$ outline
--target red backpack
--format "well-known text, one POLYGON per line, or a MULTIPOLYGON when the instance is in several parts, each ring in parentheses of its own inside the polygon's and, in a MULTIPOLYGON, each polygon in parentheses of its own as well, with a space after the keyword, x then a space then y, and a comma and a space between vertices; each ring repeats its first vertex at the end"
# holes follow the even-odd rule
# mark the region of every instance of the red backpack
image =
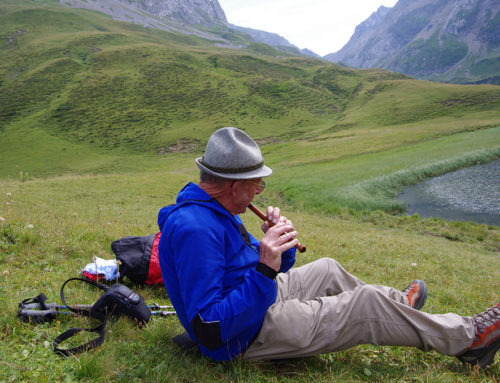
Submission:
POLYGON ((120 279, 126 276, 133 281, 140 284, 157 285, 163 285, 163 281, 159 262, 158 249, 158 244, 161 236, 161 232, 147 236, 128 236, 112 242, 111 247, 116 256, 116 259, 120 261, 119 267, 120 279))

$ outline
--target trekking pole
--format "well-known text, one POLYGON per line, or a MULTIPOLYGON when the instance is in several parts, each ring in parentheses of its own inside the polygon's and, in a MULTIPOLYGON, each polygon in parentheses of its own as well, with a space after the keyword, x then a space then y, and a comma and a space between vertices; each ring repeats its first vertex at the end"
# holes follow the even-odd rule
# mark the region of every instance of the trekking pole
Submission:
POLYGON ((151 304, 153 305, 148 306, 151 311, 161 310, 164 309, 169 309, 174 307, 170 305, 166 306, 161 306, 156 303, 151 304))
POLYGON ((164 317, 176 315, 178 314, 174 311, 152 311, 151 314, 155 316, 164 317))
MULTIPOLYGON (((28 322, 39 323, 51 321, 55 319, 60 314, 69 315, 70 311, 61 311, 70 309, 67 305, 59 305, 54 302, 48 303, 46 301, 46 296, 42 293, 35 297, 26 299, 19 303, 18 311, 18 315, 23 321, 28 322)), ((147 306, 153 315, 164 317, 172 315, 176 315, 176 311, 167 311, 174 308, 171 305, 161 306, 154 302, 152 305, 147 306)), ((94 305, 80 304, 71 307, 78 313, 78 311, 91 311, 93 306, 94 305)))
MULTIPOLYGON (((173 308, 173 306, 161 306, 155 303, 152 305, 147 306, 151 311, 155 311, 160 310, 173 308)), ((73 308, 82 310, 84 309, 88 310, 93 306, 91 305, 76 305, 71 307, 73 307, 73 308)), ((56 309, 66 309, 69 307, 67 306, 56 306, 56 309)))

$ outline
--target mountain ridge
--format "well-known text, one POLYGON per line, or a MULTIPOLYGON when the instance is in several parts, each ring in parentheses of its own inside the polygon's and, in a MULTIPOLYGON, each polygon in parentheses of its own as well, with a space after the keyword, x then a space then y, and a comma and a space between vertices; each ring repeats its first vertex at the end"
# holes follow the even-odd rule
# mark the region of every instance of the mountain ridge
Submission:
POLYGON ((392 8, 381 8, 358 26, 348 43, 340 51, 324 56, 328 61, 340 63, 350 66, 361 68, 376 67, 399 72, 422 79, 459 83, 487 83, 500 84, 500 2, 493 0, 441 0, 437 2, 433 0, 401 0, 392 8))
POLYGON ((300 49, 278 34, 235 25, 228 22, 225 13, 218 0, 58 0, 60 5, 91 10, 107 14, 116 20, 124 21, 171 32, 193 35, 214 41, 217 46, 239 49, 248 46, 243 42, 239 41, 229 34, 243 34, 245 38, 258 43, 263 43, 277 49, 296 54, 315 57, 320 57, 310 50, 300 49))

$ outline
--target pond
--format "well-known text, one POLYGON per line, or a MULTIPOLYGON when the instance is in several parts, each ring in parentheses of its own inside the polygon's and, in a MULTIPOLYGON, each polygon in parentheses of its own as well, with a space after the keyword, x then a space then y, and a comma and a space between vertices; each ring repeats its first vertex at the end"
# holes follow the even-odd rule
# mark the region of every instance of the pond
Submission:
POLYGON ((398 198, 407 204, 407 213, 411 215, 417 213, 422 217, 435 217, 457 221, 472 221, 500 226, 500 159, 486 164, 482 164, 467 168, 429 179, 421 183, 405 188, 398 198))

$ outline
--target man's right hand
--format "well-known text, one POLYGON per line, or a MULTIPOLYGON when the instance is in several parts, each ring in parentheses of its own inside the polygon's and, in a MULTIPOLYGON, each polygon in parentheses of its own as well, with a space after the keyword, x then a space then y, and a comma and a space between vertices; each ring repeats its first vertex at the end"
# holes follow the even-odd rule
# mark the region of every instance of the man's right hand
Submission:
POLYGON ((268 228, 267 229, 260 243, 260 262, 265 264, 276 271, 279 271, 281 264, 281 254, 285 251, 297 245, 299 241, 295 238, 297 234, 291 221, 281 216, 276 225, 268 228))

